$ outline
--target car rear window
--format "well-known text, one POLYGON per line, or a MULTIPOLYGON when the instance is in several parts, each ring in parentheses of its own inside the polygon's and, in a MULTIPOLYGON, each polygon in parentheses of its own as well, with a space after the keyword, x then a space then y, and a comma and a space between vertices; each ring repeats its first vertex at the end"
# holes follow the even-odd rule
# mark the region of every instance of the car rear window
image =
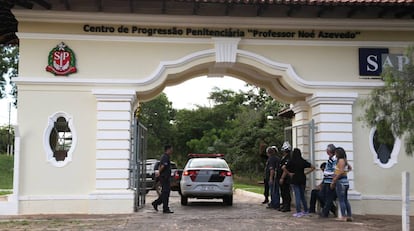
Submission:
POLYGON ((152 163, 147 163, 146 166, 146 171, 149 172, 153 171, 152 167, 152 163))
POLYGON ((171 169, 177 169, 177 167, 175 163, 171 162, 171 169))
POLYGON ((227 163, 223 160, 222 159, 204 158, 194 158, 196 159, 191 159, 188 165, 188 168, 228 168, 228 167, 227 163))

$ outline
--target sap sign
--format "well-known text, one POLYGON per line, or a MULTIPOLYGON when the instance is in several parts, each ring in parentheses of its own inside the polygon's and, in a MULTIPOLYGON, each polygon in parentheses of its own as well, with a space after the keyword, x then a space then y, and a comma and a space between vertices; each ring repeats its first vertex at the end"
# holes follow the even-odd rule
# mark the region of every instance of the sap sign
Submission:
POLYGON ((373 49, 375 48, 359 48, 359 75, 364 76, 380 76, 382 72, 382 55, 384 54, 388 54, 388 51, 389 52, 387 48, 373 49))
POLYGON ((402 71, 405 65, 409 64, 410 60, 407 56, 395 54, 389 54, 388 48, 359 48, 359 72, 360 76, 380 76, 382 72, 383 68, 388 67, 394 68, 400 71, 402 71))
POLYGON ((382 57, 382 64, 383 68, 385 67, 389 67, 394 68, 399 71, 403 71, 404 66, 409 64, 410 60, 409 57, 401 54, 383 54, 382 57))

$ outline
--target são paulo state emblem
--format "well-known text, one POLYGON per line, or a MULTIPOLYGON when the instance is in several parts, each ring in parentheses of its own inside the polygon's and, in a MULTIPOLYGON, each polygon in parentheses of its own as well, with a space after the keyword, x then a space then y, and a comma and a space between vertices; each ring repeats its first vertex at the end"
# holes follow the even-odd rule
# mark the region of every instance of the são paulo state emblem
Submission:
POLYGON ((76 61, 75 56, 73 52, 67 45, 62 42, 61 43, 51 50, 48 57, 48 66, 46 67, 46 71, 50 72, 57 76, 66 76, 72 73, 78 72, 77 71, 76 66, 76 61))

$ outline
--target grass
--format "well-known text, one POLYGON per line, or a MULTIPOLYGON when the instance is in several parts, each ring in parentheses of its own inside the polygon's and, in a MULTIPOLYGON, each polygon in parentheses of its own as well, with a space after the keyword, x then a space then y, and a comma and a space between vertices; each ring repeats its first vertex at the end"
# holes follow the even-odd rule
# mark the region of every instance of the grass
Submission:
POLYGON ((261 180, 259 178, 255 177, 249 177, 237 175, 234 175, 234 188, 256 193, 261 194, 265 193, 264 192, 264 188, 263 184, 260 184, 261 180))
POLYGON ((13 191, 9 190, 3 190, 1 191, 0 192, 0 196, 8 195, 13 193, 13 191))
MULTIPOLYGON (((12 189, 13 187, 13 156, 9 156, 4 154, 0 154, 0 189, 12 189)), ((3 191, 2 191, 0 193, 9 194, 3 191)))
POLYGON ((234 185, 235 188, 237 189, 241 189, 247 191, 256 193, 261 194, 265 193, 264 192, 264 188, 263 185, 253 185, 243 184, 235 182, 234 185))

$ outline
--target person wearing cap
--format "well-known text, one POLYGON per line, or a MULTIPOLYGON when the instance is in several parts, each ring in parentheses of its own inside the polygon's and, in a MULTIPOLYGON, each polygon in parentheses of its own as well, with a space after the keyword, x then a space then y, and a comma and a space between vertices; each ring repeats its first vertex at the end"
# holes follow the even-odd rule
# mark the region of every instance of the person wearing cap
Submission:
POLYGON ((266 148, 266 152, 268 157, 268 159, 266 163, 266 168, 265 181, 267 180, 269 187, 271 200, 267 207, 267 208, 274 209, 279 209, 280 205, 280 201, 279 186, 278 181, 277 183, 275 175, 276 177, 275 171, 280 161, 279 157, 276 156, 277 150, 278 149, 274 146, 266 148))
POLYGON ((279 210, 283 212, 290 212, 291 200, 290 179, 289 175, 282 169, 285 168, 288 163, 290 159, 291 146, 290 146, 289 142, 285 141, 282 146, 281 149, 282 153, 282 157, 279 165, 277 171, 277 179, 279 182, 280 189, 280 193, 282 198, 282 205, 280 209, 279 210))
POLYGON ((320 215, 322 217, 326 218, 329 216, 329 212, 333 206, 333 202, 336 198, 336 194, 335 189, 330 187, 331 184, 333 180, 334 174, 335 169, 337 161, 335 155, 335 151, 336 147, 332 144, 329 144, 327 147, 326 152, 328 156, 326 167, 324 171, 324 175, 321 194, 322 196, 325 200, 325 204, 320 215))

